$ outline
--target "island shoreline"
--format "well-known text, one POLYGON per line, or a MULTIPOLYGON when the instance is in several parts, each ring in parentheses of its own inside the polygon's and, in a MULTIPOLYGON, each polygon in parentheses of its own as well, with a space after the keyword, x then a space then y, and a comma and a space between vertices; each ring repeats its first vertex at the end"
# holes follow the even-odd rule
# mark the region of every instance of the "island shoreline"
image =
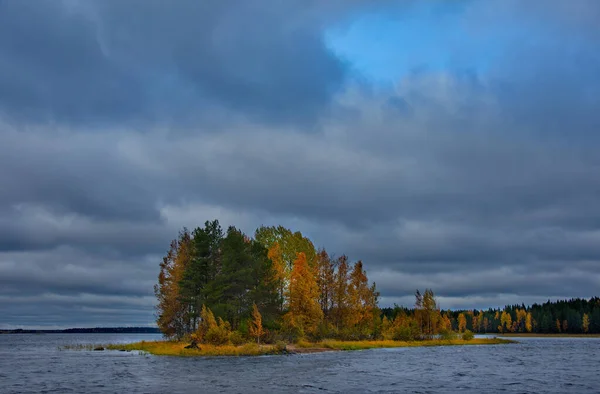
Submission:
POLYGON ((335 351, 350 351, 389 348, 424 347, 457 346, 478 346, 507 344, 518 343, 514 340, 499 338, 477 338, 470 340, 457 339, 447 340, 399 341, 346 341, 326 340, 318 342, 305 342, 301 341, 295 344, 259 345, 255 343, 248 343, 240 346, 228 345, 219 346, 200 344, 198 349, 185 349, 190 344, 180 341, 144 341, 126 344, 114 344, 73 347, 64 347, 63 350, 92 350, 97 349, 119 351, 132 351, 159 356, 192 357, 208 357, 223 356, 228 357, 251 356, 278 355, 306 354, 321 353, 335 351))

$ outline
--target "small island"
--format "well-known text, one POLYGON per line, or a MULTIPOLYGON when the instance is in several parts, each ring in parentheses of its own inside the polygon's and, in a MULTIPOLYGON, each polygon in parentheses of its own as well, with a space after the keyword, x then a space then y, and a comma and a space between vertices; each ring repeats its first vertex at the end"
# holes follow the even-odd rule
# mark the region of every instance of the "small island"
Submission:
POLYGON ((347 256, 330 257, 324 249, 316 249, 311 240, 301 234, 282 227, 259 227, 251 238, 233 226, 223 232, 218 221, 214 219, 191 231, 183 229, 171 245, 161 264, 155 291, 158 302, 157 325, 165 337, 165 341, 146 341, 129 344, 109 344, 97 348, 125 351, 135 350, 158 355, 193 356, 240 356, 303 353, 397 347, 502 344, 513 341, 496 338, 474 338, 474 334, 463 325, 453 329, 451 314, 441 311, 432 290, 427 289, 422 295, 417 289, 414 309, 396 308, 383 312, 378 305, 379 293, 374 282, 370 284, 362 261, 351 263, 347 256))

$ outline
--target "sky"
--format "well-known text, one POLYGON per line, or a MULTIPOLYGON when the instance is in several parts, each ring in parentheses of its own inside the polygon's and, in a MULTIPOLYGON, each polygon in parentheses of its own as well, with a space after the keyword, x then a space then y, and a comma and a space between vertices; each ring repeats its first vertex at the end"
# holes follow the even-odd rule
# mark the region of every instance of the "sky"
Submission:
POLYGON ((483 308, 600 295, 600 29, 600 2, 593 0, 467 0, 463 1, 305 0, 268 1, 122 0, 0 0, 0 328, 154 325, 154 289, 161 259, 180 229, 200 226, 207 220, 218 219, 224 228, 232 224, 250 234, 260 225, 283 225, 310 237, 315 245, 362 262, 381 293, 380 306, 413 305, 415 289, 433 288, 442 308, 483 308))

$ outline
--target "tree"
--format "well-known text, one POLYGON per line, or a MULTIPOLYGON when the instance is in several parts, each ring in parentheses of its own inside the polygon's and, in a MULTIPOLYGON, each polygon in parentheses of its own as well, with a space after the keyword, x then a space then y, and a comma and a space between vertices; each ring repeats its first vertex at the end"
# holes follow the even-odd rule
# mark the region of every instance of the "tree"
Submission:
POLYGON ((206 305, 202 305, 200 315, 200 321, 199 323, 193 339, 203 342, 206 338, 206 334, 211 330, 215 329, 217 326, 217 322, 212 311, 206 305))
POLYGON ((462 333, 466 331, 467 321, 466 322, 466 317, 464 313, 460 313, 458 316, 458 331, 462 333))
POLYGON ((260 343, 260 339, 264 334, 262 323, 262 317, 260 313, 256 304, 253 304, 252 319, 249 326, 249 332, 250 336, 255 337, 259 345, 260 343))
POLYGON ((527 313, 524 307, 521 309, 517 309, 516 312, 516 316, 515 320, 516 324, 516 330, 512 330, 522 332, 526 330, 526 323, 527 313))
POLYGON ((374 320, 374 314, 376 310, 378 294, 374 285, 370 288, 366 273, 363 268, 363 263, 359 261, 354 265, 349 277, 348 294, 347 298, 348 302, 348 310, 345 321, 345 326, 349 328, 354 329, 354 333, 364 337, 372 330, 371 326, 374 320))
POLYGON ((525 327, 527 332, 530 333, 532 332, 532 316, 530 312, 529 311, 526 315, 525 322, 525 327))
POLYGON ((282 252, 278 242, 274 242, 268 250, 268 258, 271 260, 273 268, 273 281, 277 291, 279 299, 279 312, 283 312, 285 305, 285 297, 286 285, 289 281, 289 277, 283 258, 282 252))
POLYGON ((322 319, 323 313, 318 302, 318 286, 312 270, 309 268, 305 253, 299 252, 294 264, 290 279, 289 294, 289 310, 284 318, 288 326, 297 329, 301 335, 305 333, 314 333, 319 323, 322 319))
POLYGON ((255 237, 256 241, 262 244, 265 248, 270 249, 274 243, 278 243, 281 251, 282 259, 289 274, 293 268, 294 261, 296 260, 297 253, 303 252, 307 259, 309 266, 313 267, 316 259, 316 250, 311 240, 303 236, 301 232, 294 232, 282 226, 274 226, 270 227, 260 226, 255 232, 255 237))
POLYGON ((475 332, 479 332, 480 320, 480 319, 482 315, 473 313, 472 318, 472 331, 475 332))
POLYGON ((513 330, 512 319, 512 318, 509 312, 505 311, 503 311, 500 318, 501 322, 501 332, 503 333, 506 331, 510 332, 513 330))
POLYGON ((335 268, 331 259, 325 250, 321 249, 317 254, 317 262, 316 266, 317 272, 317 282, 319 289, 319 303, 325 319, 329 319, 331 310, 333 307, 333 291, 335 276, 335 268))
POLYGON ((191 322, 191 331, 195 330, 200 311, 202 305, 207 302, 207 287, 210 282, 214 280, 220 270, 220 249, 223 236, 222 230, 217 219, 211 222, 206 220, 204 229, 199 227, 194 230, 191 235, 190 246, 190 260, 187 265, 180 283, 180 297, 183 302, 188 305, 191 322))
POLYGON ((170 249, 160 265, 160 269, 158 279, 158 284, 154 286, 154 291, 158 301, 157 310, 157 325, 165 337, 170 338, 174 337, 180 339, 187 333, 191 332, 193 328, 191 322, 191 307, 180 295, 180 284, 190 259, 190 253, 191 237, 186 228, 179 235, 178 239, 171 242, 170 249))
POLYGON ((583 332, 588 334, 590 322, 588 314, 583 314, 582 320, 582 324, 581 324, 583 332))
POLYGON ((333 291, 332 298, 333 296, 332 320, 336 328, 339 330, 345 327, 345 317, 348 312, 348 269, 347 256, 343 255, 337 259, 337 269, 334 276, 333 291))
POLYGON ((431 289, 426 289, 423 295, 422 299, 422 303, 424 322, 424 333, 426 337, 430 338, 434 336, 437 332, 437 328, 438 322, 440 318, 440 312, 438 308, 434 293, 431 289))
POLYGON ((438 331, 448 331, 452 330, 452 324, 448 313, 444 313, 441 318, 440 320, 439 327, 438 331))

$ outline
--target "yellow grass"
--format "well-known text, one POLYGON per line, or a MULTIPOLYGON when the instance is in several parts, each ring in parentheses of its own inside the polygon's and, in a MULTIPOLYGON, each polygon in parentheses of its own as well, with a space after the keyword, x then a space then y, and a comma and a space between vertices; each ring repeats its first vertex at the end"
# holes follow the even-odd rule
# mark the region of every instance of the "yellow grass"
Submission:
POLYGON ((262 346, 252 343, 239 346, 229 345, 218 346, 201 344, 199 349, 184 349, 189 343, 185 342, 167 341, 143 341, 141 342, 126 344, 115 344, 107 345, 106 349, 112 350, 141 351, 156 355, 179 356, 254 356, 272 354, 275 350, 273 346, 268 345, 262 346))
MULTIPOLYGON (((187 342, 165 341, 144 341, 135 343, 106 345, 105 348, 109 350, 140 351, 155 355, 178 356, 252 356, 283 353, 282 349, 269 345, 246 344, 240 346, 228 345, 218 346, 201 344, 199 349, 185 349, 187 342)), ((469 341, 460 339, 450 340, 437 340, 415 341, 408 342, 387 340, 375 341, 350 341, 328 340, 314 343, 305 341, 300 341, 288 348, 291 352, 308 353, 330 350, 363 350, 376 348, 412 347, 435 346, 485 345, 515 343, 511 340, 498 338, 477 338, 469 341)))

